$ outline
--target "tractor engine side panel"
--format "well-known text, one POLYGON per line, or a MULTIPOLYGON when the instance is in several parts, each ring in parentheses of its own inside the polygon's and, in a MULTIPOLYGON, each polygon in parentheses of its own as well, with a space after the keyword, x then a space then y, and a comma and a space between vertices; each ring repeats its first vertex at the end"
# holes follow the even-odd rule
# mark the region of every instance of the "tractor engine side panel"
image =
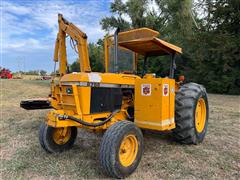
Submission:
POLYGON ((90 110, 90 105, 91 91, 91 87, 83 87, 77 86, 76 91, 75 93, 73 90, 73 85, 62 85, 61 87, 57 86, 55 86, 54 92, 54 96, 56 100, 56 108, 54 109, 61 109, 65 111, 65 112, 69 112, 70 111, 77 115, 78 111, 78 107, 76 105, 76 104, 80 104, 82 114, 89 114, 90 110), (77 97, 77 99, 74 98, 77 97))
POLYGON ((117 109, 121 109, 122 101, 122 92, 121 88, 106 88, 92 87, 91 90, 91 101, 90 112, 91 114, 98 113, 107 112, 111 112, 117 109))
POLYGON ((148 78, 144 79, 140 79, 136 80, 135 89, 135 98, 134 107, 135 111, 134 114, 135 118, 134 122, 136 123, 138 127, 148 129, 158 130, 162 131, 165 130, 169 130, 175 128, 174 116, 175 96, 175 80, 166 78, 148 78))

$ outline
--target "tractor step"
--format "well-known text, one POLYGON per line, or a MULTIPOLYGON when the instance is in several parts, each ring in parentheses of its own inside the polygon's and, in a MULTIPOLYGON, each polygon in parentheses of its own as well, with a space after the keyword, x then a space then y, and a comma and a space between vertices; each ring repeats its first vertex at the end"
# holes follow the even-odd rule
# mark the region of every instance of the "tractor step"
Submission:
POLYGON ((20 107, 27 110, 45 109, 49 109, 52 108, 52 107, 49 101, 47 100, 49 99, 28 99, 30 100, 25 100, 20 102, 20 107))

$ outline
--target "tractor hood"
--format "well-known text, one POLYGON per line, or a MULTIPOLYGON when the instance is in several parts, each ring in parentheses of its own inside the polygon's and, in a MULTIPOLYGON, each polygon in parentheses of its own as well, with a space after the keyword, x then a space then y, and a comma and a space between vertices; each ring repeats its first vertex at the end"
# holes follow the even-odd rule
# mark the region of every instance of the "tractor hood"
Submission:
POLYGON ((135 85, 135 81, 136 79, 140 79, 140 77, 135 75, 125 74, 105 73, 92 72, 90 73, 81 72, 79 73, 73 73, 64 75, 60 80, 62 85, 68 85, 75 84, 85 86, 91 86, 91 84, 94 84, 100 87, 112 87, 115 85, 126 85, 126 87, 131 86, 131 87, 135 85))

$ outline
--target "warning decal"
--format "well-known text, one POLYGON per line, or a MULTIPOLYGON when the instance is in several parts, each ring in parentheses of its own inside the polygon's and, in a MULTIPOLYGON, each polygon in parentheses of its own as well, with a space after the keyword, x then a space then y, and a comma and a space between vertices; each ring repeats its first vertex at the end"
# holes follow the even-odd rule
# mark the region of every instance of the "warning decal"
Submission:
POLYGON ((151 84, 142 84, 141 87, 141 95, 144 96, 151 96, 151 84))
POLYGON ((163 96, 168 96, 169 94, 169 84, 163 84, 163 96))

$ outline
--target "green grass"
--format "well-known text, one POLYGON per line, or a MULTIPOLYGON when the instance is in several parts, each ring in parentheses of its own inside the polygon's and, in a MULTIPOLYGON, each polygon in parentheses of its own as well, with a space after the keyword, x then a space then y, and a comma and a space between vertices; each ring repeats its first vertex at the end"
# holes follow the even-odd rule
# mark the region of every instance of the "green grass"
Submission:
MULTIPOLYGON (((20 101, 27 98, 42 97, 46 97, 49 92, 48 81, 12 80, 3 80, 2 83, 1 95, 3 95, 1 104, 0 135, 1 157, 1 163, 0 170, 2 179, 100 179, 104 179, 108 178, 102 171, 98 161, 98 153, 101 140, 101 135, 92 133, 82 130, 78 130, 78 137, 74 146, 70 151, 59 154, 47 154, 40 146, 38 140, 38 129, 39 125, 46 117, 47 110, 31 111, 22 110, 19 106, 20 101)), ((128 179, 240 179, 240 163, 239 122, 240 118, 239 105, 240 100, 239 96, 210 95, 209 94, 210 110, 210 117, 207 135, 203 143, 199 145, 181 145, 173 141, 170 134, 147 131, 144 137, 145 150, 140 164, 137 169, 128 179)))

